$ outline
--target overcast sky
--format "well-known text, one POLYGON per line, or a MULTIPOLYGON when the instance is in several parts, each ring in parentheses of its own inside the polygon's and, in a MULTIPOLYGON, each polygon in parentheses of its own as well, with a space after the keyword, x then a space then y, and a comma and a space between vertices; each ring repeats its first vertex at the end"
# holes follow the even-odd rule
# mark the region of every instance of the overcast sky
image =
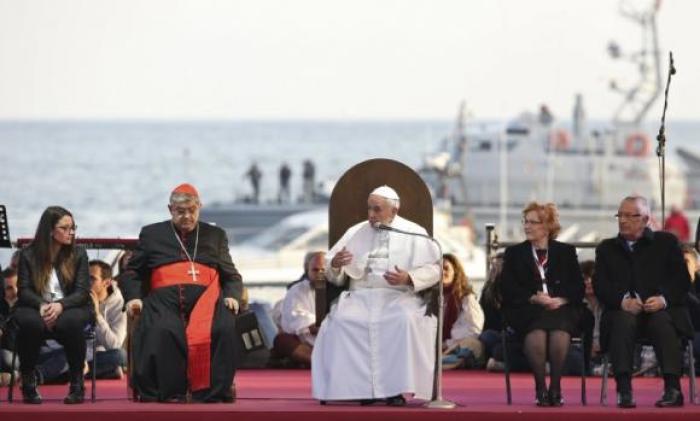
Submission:
MULTIPOLYGON (((569 117, 575 93, 583 93, 588 116, 606 119, 619 99, 607 89, 608 80, 615 75, 622 83, 638 76, 632 64, 610 61, 605 50, 610 39, 618 39, 624 51, 638 48, 639 28, 619 15, 616 0, 351 0, 252 0, 248 1, 172 0, 0 0, 0 119, 89 118, 280 119, 313 118, 346 119, 451 119, 463 98, 476 118, 504 118, 546 102, 559 117, 569 117)), ((667 0, 662 3, 658 21, 665 70, 667 50, 673 50, 678 70, 671 89, 670 118, 700 118, 700 55, 698 51, 700 2, 692 0, 667 0)), ((649 1, 625 1, 630 7, 645 6, 649 1)), ((660 111, 660 100, 650 116, 656 119, 660 111)))

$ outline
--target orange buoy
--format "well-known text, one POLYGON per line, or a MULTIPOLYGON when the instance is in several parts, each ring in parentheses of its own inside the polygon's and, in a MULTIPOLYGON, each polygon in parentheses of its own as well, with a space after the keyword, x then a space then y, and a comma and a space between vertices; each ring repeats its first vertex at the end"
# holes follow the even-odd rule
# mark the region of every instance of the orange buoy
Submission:
POLYGON ((650 141, 649 136, 642 132, 634 132, 627 137, 625 141, 625 151, 627 155, 640 157, 648 155, 650 151, 650 141))

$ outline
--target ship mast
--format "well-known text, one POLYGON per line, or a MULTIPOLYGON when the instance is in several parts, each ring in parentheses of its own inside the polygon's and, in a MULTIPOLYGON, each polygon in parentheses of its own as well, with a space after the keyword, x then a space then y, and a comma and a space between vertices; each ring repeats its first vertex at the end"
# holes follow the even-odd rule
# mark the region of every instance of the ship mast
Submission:
POLYGON ((643 11, 633 10, 627 6, 625 1, 620 1, 620 14, 636 23, 641 27, 642 45, 640 50, 629 53, 623 53, 617 42, 611 41, 607 49, 613 59, 624 59, 636 65, 639 75, 635 84, 626 88, 619 85, 617 81, 611 79, 610 88, 622 95, 623 100, 614 114, 613 121, 616 127, 637 127, 644 119, 653 104, 658 98, 662 91, 662 81, 658 35, 656 20, 660 6, 660 0, 655 0, 648 10, 643 11))

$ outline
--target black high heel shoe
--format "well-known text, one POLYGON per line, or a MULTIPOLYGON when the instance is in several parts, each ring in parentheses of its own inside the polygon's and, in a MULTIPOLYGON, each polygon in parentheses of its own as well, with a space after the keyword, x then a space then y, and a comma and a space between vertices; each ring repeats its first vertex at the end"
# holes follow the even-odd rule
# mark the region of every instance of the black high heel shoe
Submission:
POLYGON ((536 398, 535 402, 537 406, 542 407, 549 407, 550 403, 549 396, 546 390, 539 390, 541 391, 536 391, 536 398))
POLYGON ((549 400, 550 406, 555 407, 559 407, 563 406, 564 402, 560 390, 550 390, 549 393, 549 400))

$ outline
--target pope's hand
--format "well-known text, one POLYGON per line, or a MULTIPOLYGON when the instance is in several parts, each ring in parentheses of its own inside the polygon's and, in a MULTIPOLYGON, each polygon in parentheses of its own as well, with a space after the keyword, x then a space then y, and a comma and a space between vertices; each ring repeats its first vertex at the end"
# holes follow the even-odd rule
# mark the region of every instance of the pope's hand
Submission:
POLYGON ((395 266, 395 271, 388 271, 384 273, 384 279, 391 285, 407 285, 411 284, 411 279, 409 273, 406 271, 401 270, 398 266, 395 266))
POLYGON ((353 257, 352 253, 344 247, 331 259, 331 266, 337 270, 343 266, 347 265, 351 262, 353 257))
POLYGON ((127 315, 131 317, 132 316, 139 315, 143 306, 142 300, 138 299, 133 299, 128 302, 127 301, 126 307, 127 315))
POLYGON ((239 302, 235 299, 230 297, 226 297, 225 299, 224 297, 224 305, 235 314, 238 314, 240 307, 239 302))

